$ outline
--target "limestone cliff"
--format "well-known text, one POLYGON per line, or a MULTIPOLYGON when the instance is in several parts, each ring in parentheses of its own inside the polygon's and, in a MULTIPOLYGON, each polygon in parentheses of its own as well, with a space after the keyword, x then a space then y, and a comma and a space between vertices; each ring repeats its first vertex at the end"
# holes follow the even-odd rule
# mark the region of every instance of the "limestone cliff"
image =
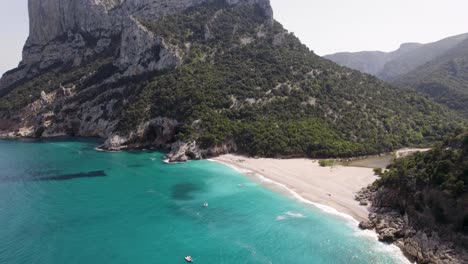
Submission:
POLYGON ((364 155, 388 151, 406 144, 421 144, 438 139, 457 124, 458 120, 445 109, 407 90, 389 86, 381 81, 337 65, 316 55, 274 19, 269 0, 29 0, 30 35, 24 47, 23 58, 18 68, 5 73, 0 82, 0 137, 92 136, 104 138, 106 149, 155 148, 168 150, 173 161, 207 157, 233 151, 255 156, 290 157, 304 156, 319 157, 364 155))
MULTIPOLYGON (((30 20, 30 34, 23 51, 23 58, 18 68, 6 73, 0 81, 0 95, 8 94, 20 84, 57 67, 70 67, 75 68, 84 67, 98 58, 111 58, 111 73, 102 81, 110 83, 151 72, 175 69, 182 63, 184 50, 167 42, 163 37, 148 30, 140 21, 147 20, 157 20, 162 17, 180 12, 212 1, 206 0, 29 0, 28 4, 30 20)), ((108 139, 103 147, 110 149, 132 148, 145 146, 171 148, 176 128, 179 124, 176 120, 159 117, 142 123, 125 136, 121 136, 114 133, 118 124, 118 117, 113 110, 116 100, 105 100, 111 93, 106 91, 97 98, 90 98, 85 102, 77 102, 77 82, 72 82, 66 87, 59 83, 59 89, 55 89, 49 93, 42 92, 39 98, 13 114, 8 113, 1 118, 0 132, 7 137, 48 137, 68 135, 96 136, 108 139)), ((272 10, 268 0, 222 0, 227 7, 250 5, 260 8, 267 19, 272 19, 272 10)), ((174 159, 186 160, 188 156, 192 158, 202 158, 201 154, 185 153, 174 155, 174 159)), ((204 156, 217 150, 225 152, 231 149, 218 147, 214 150, 204 150, 204 156)), ((175 152, 181 152, 178 148, 185 149, 186 143, 177 142, 175 152)), ((92 83, 88 91, 100 83, 92 83)), ((194 152, 200 151, 192 147, 194 152)))
MULTIPOLYGON (((79 0, 29 0, 28 4, 30 20, 30 34, 23 50, 23 59, 16 71, 7 74, 0 80, 0 90, 26 78, 31 78, 47 68, 60 63, 71 63, 76 67, 112 48, 117 49, 119 59, 115 61, 116 66, 122 71, 124 76, 141 74, 148 71, 176 68, 181 62, 180 51, 176 48, 166 44, 164 40, 145 29, 138 21, 139 19, 155 20, 168 15, 180 12, 207 2, 213 2, 209 0, 79 0)), ((264 15, 272 19, 273 15, 269 0, 224 0, 228 6, 245 5, 256 5, 263 11, 264 15)))

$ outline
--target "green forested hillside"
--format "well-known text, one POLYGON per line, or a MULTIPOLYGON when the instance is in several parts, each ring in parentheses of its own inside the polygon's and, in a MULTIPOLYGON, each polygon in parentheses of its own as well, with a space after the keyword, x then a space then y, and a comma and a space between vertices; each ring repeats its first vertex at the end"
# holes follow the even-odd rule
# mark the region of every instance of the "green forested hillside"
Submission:
POLYGON ((391 86, 371 76, 339 66, 314 54, 291 33, 286 32, 281 25, 265 17, 255 6, 247 5, 228 7, 220 0, 156 20, 139 20, 143 25, 170 44, 179 48, 184 62, 174 70, 155 72, 141 76, 118 80, 114 83, 103 81, 117 71, 112 65, 112 52, 79 68, 59 66, 15 86, 0 99, 0 108, 4 117, 13 109, 19 109, 40 96, 40 90, 34 87, 47 83, 58 84, 77 83, 77 94, 69 100, 84 103, 105 94, 102 100, 116 100, 113 113, 109 118, 118 120, 118 133, 125 135, 142 123, 155 117, 168 117, 178 120, 181 124, 176 133, 176 140, 196 140, 202 149, 220 145, 228 140, 234 140, 240 152, 251 155, 272 156, 347 157, 388 151, 404 146, 426 144, 440 139, 460 125, 460 120, 445 108, 407 89, 391 86))
POLYGON ((458 112, 463 116, 468 117, 468 34, 461 34, 432 43, 426 44, 405 44, 397 51, 388 53, 376 52, 341 53, 325 56, 338 64, 369 73, 398 86, 408 86, 438 102, 458 112))
MULTIPOLYGON (((266 155, 350 156, 387 151, 404 145, 421 144, 438 139, 440 135, 452 129, 454 124, 450 113, 440 107, 408 90, 389 86, 373 77, 340 67, 312 53, 293 35, 285 32, 280 24, 275 23, 271 26, 251 8, 232 9, 219 13, 213 5, 156 21, 145 21, 145 25, 156 33, 161 34, 176 44, 190 43, 190 48, 184 65, 175 71, 156 78, 149 86, 144 88, 144 96, 135 99, 135 103, 142 109, 151 104, 148 116, 169 116, 184 121, 186 125, 180 133, 181 137, 199 137, 203 145, 207 146, 219 143, 230 137, 235 138, 241 150, 253 155, 266 155), (209 23, 211 35, 207 40, 202 26, 209 23), (191 124, 198 120, 202 120, 195 128, 191 124)), ((129 129, 143 117, 132 105, 124 115, 121 129, 129 129)))
POLYGON ((449 52, 405 75, 399 77, 394 83, 398 85, 405 85, 414 87, 419 91, 429 96, 438 102, 445 105, 450 108, 458 111, 468 118, 468 39, 467 39, 449 52))

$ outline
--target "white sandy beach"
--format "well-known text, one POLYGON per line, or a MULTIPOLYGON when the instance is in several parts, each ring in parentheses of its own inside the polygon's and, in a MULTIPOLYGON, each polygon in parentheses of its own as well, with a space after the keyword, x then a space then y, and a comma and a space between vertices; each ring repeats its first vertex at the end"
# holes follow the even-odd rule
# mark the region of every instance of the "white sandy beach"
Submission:
POLYGON ((366 220, 368 216, 368 208, 360 205, 354 198, 355 194, 362 188, 374 182, 377 178, 374 174, 373 170, 369 168, 347 167, 340 166, 332 167, 321 167, 317 160, 303 159, 256 159, 230 154, 213 159, 216 161, 230 165, 245 171, 245 174, 253 179, 258 181, 260 175, 270 180, 285 186, 298 194, 306 200, 331 207, 342 213, 349 215, 358 221, 366 220))

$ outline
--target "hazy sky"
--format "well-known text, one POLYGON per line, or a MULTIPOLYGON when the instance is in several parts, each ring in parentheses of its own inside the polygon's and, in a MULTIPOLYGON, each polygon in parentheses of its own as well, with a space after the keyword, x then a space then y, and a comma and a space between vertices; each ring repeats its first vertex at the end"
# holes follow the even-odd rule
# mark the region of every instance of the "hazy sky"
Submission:
MULTIPOLYGON (((342 51, 380 50, 389 51, 397 49, 402 42, 418 42, 427 43, 453 35, 468 32, 468 0, 271 0, 274 10, 276 19, 297 36, 307 45, 318 54, 322 55, 342 51)), ((27 0, 0 0, 0 33, 1 37, 0 60, 0 74, 12 68, 16 67, 21 57, 21 50, 28 33, 27 0)))
POLYGON ((0 34, 1 38, 0 45, 0 76, 6 71, 16 67, 21 59, 21 51, 28 34, 29 27, 27 9, 27 0, 0 0, 0 34))

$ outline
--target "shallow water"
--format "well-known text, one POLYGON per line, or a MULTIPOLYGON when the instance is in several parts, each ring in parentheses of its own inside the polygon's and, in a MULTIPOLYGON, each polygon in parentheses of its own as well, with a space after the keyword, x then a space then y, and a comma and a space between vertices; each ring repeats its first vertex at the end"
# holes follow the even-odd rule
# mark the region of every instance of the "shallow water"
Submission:
POLYGON ((183 256, 191 255, 198 263, 401 263, 402 259, 395 248, 378 243, 370 232, 359 231, 349 221, 269 190, 248 179, 229 167, 209 161, 195 161, 182 164, 164 164, 162 153, 141 151, 111 153, 95 151, 96 143, 92 141, 61 141, 39 142, 0 141, 0 263, 28 263, 49 264, 78 263, 185 263, 183 256), (202 205, 208 201, 208 208, 202 205))

